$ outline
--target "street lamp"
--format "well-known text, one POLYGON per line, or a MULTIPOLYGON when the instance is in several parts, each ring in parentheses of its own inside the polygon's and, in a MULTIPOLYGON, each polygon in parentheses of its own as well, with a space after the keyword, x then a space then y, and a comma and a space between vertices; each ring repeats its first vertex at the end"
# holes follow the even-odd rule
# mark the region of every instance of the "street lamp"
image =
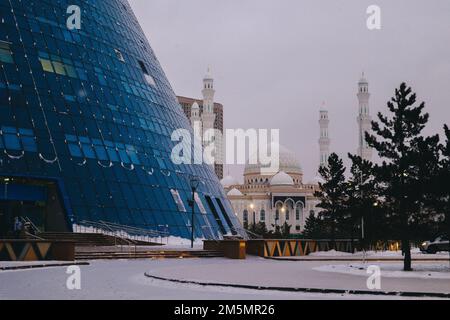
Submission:
POLYGON ((194 217, 195 211, 195 194, 200 182, 200 180, 196 177, 195 176, 190 178, 190 184, 192 192, 192 200, 191 198, 189 205, 190 203, 192 211, 191 228, 191 248, 193 248, 194 244, 194 221, 195 215, 194 217))

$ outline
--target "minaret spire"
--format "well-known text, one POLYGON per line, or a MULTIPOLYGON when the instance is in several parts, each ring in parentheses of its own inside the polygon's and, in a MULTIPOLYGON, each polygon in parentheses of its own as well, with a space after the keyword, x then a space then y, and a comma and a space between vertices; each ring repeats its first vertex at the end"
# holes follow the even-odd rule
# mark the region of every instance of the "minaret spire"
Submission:
POLYGON ((216 119, 216 115, 214 112, 214 99, 215 93, 214 84, 214 80, 211 74, 211 68, 207 67, 207 72, 203 80, 203 88, 202 92, 203 96, 203 108, 201 118, 202 123, 203 127, 203 145, 208 146, 214 143, 215 151, 214 158, 215 164, 223 164, 222 145, 222 140, 220 136, 216 136, 216 133, 214 129, 214 124, 216 119))
POLYGON ((359 104, 359 113, 357 119, 358 124, 359 128, 358 129, 359 140, 358 155, 362 158, 366 160, 372 160, 372 149, 368 145, 365 139, 365 133, 370 131, 372 119, 370 115, 369 102, 370 95, 368 86, 368 82, 365 78, 365 74, 366 73, 362 72, 362 77, 358 83, 358 91, 357 95, 359 104))
POLYGON ((329 123, 328 111, 325 107, 325 102, 323 102, 319 113, 320 136, 319 141, 320 153, 319 158, 320 156, 320 166, 326 166, 327 164, 330 153, 329 123))

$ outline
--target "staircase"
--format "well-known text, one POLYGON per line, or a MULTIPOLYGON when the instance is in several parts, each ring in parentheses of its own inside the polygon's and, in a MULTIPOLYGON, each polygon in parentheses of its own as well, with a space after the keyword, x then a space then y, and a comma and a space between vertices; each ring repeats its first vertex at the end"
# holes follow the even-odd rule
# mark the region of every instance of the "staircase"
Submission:
POLYGON ((223 252, 208 250, 163 250, 165 249, 157 250, 133 250, 136 248, 127 248, 125 251, 115 246, 115 250, 111 250, 112 248, 100 250, 82 250, 81 248, 77 248, 75 256, 75 260, 105 260, 128 259, 156 259, 179 258, 207 258, 224 257, 223 252))
POLYGON ((80 233, 58 232, 44 232, 37 235, 46 240, 71 241, 75 242, 75 245, 79 247, 87 246, 91 247, 102 246, 129 245, 145 245, 149 246, 154 245, 161 245, 156 243, 150 242, 146 242, 138 240, 125 239, 120 237, 116 237, 100 233, 80 233))

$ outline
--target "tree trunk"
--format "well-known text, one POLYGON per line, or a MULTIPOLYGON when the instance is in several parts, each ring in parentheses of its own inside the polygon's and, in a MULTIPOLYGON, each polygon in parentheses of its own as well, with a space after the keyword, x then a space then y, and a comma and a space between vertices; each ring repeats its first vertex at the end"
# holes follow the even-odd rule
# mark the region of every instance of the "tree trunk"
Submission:
POLYGON ((331 246, 333 250, 336 250, 335 240, 336 236, 336 225, 334 220, 332 220, 331 227, 332 228, 331 233, 332 240, 331 242, 331 246))
POLYGON ((355 253, 354 244, 354 228, 352 224, 351 228, 351 232, 350 236, 351 242, 351 253, 353 254, 355 253))
POLYGON ((411 252, 410 241, 408 240, 403 239, 402 242, 402 250, 404 254, 404 271, 412 271, 411 262, 411 252))

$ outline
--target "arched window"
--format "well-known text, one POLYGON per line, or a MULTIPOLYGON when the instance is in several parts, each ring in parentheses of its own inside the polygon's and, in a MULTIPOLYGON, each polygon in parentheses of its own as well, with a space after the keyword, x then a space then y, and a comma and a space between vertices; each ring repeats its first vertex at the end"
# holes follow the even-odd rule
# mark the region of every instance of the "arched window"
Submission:
POLYGON ((285 215, 285 220, 290 220, 290 213, 289 208, 286 208, 285 215))
POLYGON ((298 221, 302 221, 303 219, 303 204, 301 203, 297 203, 296 210, 296 220, 298 221))
POLYGON ((243 213, 243 221, 248 223, 248 210, 244 210, 243 213))
POLYGON ((276 209, 275 212, 275 221, 278 221, 279 219, 279 209, 276 209))
POLYGON ((260 214, 260 221, 265 221, 265 210, 263 209, 261 209, 260 214))

